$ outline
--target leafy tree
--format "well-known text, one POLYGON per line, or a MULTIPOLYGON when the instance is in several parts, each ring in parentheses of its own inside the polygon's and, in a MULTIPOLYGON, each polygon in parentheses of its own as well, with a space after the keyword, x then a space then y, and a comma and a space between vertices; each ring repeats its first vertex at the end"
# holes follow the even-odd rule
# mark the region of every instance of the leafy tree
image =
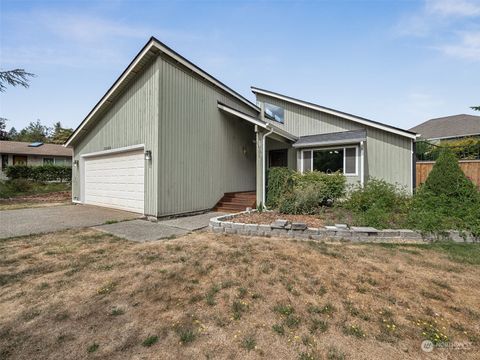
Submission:
POLYGON ((32 142, 48 142, 49 128, 46 126, 42 125, 39 119, 35 122, 30 122, 28 126, 20 131, 16 138, 17 141, 32 142))
POLYGON ((6 123, 7 119, 5 118, 1 118, 0 116, 0 140, 8 140, 8 134, 6 130, 6 123))
POLYGON ((480 193, 473 182, 467 178, 458 164, 458 160, 451 150, 444 149, 437 160, 426 181, 418 190, 413 199, 409 219, 413 227, 418 229, 425 233, 431 233, 440 238, 449 230, 453 229, 468 232, 476 236, 480 236, 480 193))
POLYGON ((15 127, 11 127, 11 128, 8 133, 7 138, 9 140, 13 141, 17 141, 18 133, 15 127))
POLYGON ((6 85, 17 86, 22 86, 28 89, 29 85, 29 77, 35 77, 35 74, 27 72, 23 69, 15 69, 11 70, 5 71, 0 71, 0 92, 6 92, 6 85))
POLYGON ((68 128, 63 128, 60 122, 58 122, 54 124, 52 132, 50 138, 50 142, 56 144, 64 144, 69 137, 72 133, 74 129, 68 128))
POLYGON ((476 111, 480 111, 480 106, 472 106, 471 108, 476 111))

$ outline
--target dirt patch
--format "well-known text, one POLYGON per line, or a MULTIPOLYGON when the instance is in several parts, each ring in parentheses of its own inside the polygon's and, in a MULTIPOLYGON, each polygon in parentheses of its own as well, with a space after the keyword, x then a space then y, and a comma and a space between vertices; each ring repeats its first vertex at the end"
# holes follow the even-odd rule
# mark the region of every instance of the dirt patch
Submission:
POLYGON ((143 358, 185 359, 198 358, 362 359, 383 358, 408 359, 428 358, 471 359, 478 358, 480 311, 477 306, 480 295, 480 267, 449 259, 445 253, 427 247, 348 244, 329 244, 198 233, 172 240, 139 244, 125 241, 93 230, 80 230, 0 241, 0 358, 15 359, 80 358, 143 358), (468 349, 436 348, 430 353, 421 352, 420 345, 424 338, 466 344, 468 349))
POLYGON ((299 222, 306 223, 308 227, 321 228, 327 225, 333 225, 336 223, 346 223, 351 224, 351 216, 344 211, 340 212, 332 209, 325 209, 324 213, 317 215, 294 215, 284 214, 274 211, 266 211, 261 213, 257 212, 247 213, 237 215, 230 221, 240 223, 248 223, 269 225, 278 219, 287 220, 291 222, 299 222))
POLYGON ((0 199, 0 210, 9 210, 22 208, 50 206, 68 203, 72 202, 71 201, 71 191, 62 191, 60 192, 55 192, 16 197, 7 199, 0 199))

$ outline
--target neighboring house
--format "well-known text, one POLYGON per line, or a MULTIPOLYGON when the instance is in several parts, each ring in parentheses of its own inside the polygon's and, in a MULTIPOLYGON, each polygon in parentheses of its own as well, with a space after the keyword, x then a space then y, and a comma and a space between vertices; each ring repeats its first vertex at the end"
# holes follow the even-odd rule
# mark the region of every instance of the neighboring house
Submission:
POLYGON ((464 114, 456 115, 432 119, 429 120, 410 129, 410 130, 419 134, 422 139, 428 140, 434 142, 444 140, 449 140, 465 138, 469 137, 480 136, 480 116, 476 116, 464 114))
POLYGON ((61 145, 51 144, 46 144, 39 142, 30 143, 26 142, 8 141, 0 141, 0 154, 1 160, 0 175, 4 176, 3 171, 7 166, 16 165, 23 165, 34 166, 50 164, 63 165, 71 165, 72 157, 72 150, 61 145))
POLYGON ((253 88, 258 104, 254 104, 154 38, 151 39, 69 138, 66 145, 74 148, 72 192, 74 202, 117 208, 159 217, 207 210, 213 208, 226 193, 255 191, 257 204, 264 203, 266 170, 271 166, 285 166, 302 171, 317 170, 329 172, 342 171, 350 183, 364 183, 368 177, 382 178, 391 183, 399 183, 411 192, 414 186, 414 158, 413 153, 415 133, 261 89, 253 88))

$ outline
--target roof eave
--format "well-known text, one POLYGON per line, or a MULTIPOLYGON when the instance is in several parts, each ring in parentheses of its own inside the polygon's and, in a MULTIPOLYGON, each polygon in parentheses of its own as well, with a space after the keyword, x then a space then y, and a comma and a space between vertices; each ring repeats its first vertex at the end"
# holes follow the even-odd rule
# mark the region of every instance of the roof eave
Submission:
POLYGON ((89 113, 77 128, 62 146, 68 147, 72 145, 81 135, 87 124, 104 105, 126 79, 148 52, 154 48, 158 50, 189 69, 209 82, 227 93, 251 108, 256 112, 260 112, 260 108, 238 93, 197 66, 164 44, 154 37, 152 37, 144 46, 105 94, 89 113))
POLYGON ((378 122, 363 118, 332 109, 323 107, 318 105, 277 93, 267 90, 258 88, 252 86, 251 89, 254 94, 260 94, 272 97, 288 102, 292 103, 318 111, 326 113, 340 117, 354 122, 359 123, 376 128, 392 133, 409 138, 413 140, 417 138, 417 134, 409 131, 397 128, 384 124, 378 123, 378 122))

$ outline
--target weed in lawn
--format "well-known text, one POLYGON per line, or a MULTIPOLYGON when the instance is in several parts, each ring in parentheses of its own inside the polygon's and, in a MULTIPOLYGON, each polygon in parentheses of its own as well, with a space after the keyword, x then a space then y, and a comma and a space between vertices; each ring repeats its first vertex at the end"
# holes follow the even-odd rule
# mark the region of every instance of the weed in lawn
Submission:
POLYGON ((238 288, 238 296, 241 300, 242 299, 246 296, 247 292, 248 292, 246 288, 242 287, 238 288))
POLYGON ((205 296, 206 302, 208 305, 212 306, 216 305, 215 296, 220 290, 221 287, 218 285, 213 285, 209 290, 205 296))
POLYGON ((325 321, 320 319, 312 319, 309 327, 309 331, 313 334, 317 333, 318 332, 323 333, 327 331, 328 329, 328 322, 325 321))
POLYGON ((321 286, 320 287, 317 293, 320 296, 324 296, 327 292, 327 288, 323 285, 321 286))
POLYGON ((327 359, 330 360, 345 360, 346 358, 346 357, 345 353, 334 347, 330 347, 328 350, 327 355, 327 359))
POLYGON ((314 354, 310 352, 301 352, 299 355, 299 360, 314 360, 318 359, 314 356, 314 354))
POLYGON ((354 336, 358 338, 364 338, 367 336, 366 335, 360 326, 356 325, 344 325, 343 328, 343 332, 347 335, 354 336))
POLYGON ((293 315, 295 314, 291 314, 286 317, 285 321, 284 321, 286 326, 290 328, 297 328, 299 325, 301 321, 300 317, 293 315))
POLYGON ((437 320, 431 322, 427 320, 417 319, 419 320, 414 321, 415 325, 419 328, 424 339, 429 340, 435 345, 442 342, 449 342, 449 336, 445 334, 445 328, 441 330, 437 320))
POLYGON ((97 288, 97 293, 100 295, 105 295, 111 293, 116 288, 117 284, 116 282, 112 281, 110 281, 98 289, 97 288))
POLYGON ((180 342, 185 345, 186 344, 192 343, 196 338, 196 334, 192 328, 188 327, 186 328, 179 328, 177 331, 178 334, 180 339, 180 342))
POLYGON ((276 312, 282 315, 288 316, 294 313, 294 308, 290 305, 280 304, 278 304, 272 309, 276 312))
POLYGON ((94 343, 88 347, 87 350, 88 353, 93 353, 97 351, 99 347, 99 344, 95 343, 94 343))
POLYGON ((105 225, 118 223, 118 220, 106 220, 108 221, 105 221, 104 225, 105 223, 105 225))
POLYGON ((242 341, 242 347, 248 351, 255 349, 256 345, 256 341, 254 336, 252 335, 247 335, 242 341))
POLYGON ((243 301, 235 300, 232 304, 233 319, 235 320, 239 320, 242 316, 243 313, 247 311, 248 307, 248 305, 247 303, 243 301))
POLYGON ((272 330, 276 333, 280 335, 284 335, 285 331, 283 325, 279 324, 275 324, 272 326, 272 330))
POLYGON ((302 337, 302 341, 303 345, 308 346, 313 346, 314 342, 314 338, 311 336, 307 335, 303 335, 302 337))
POLYGON ((316 311, 313 312, 315 313, 324 314, 328 314, 328 315, 332 314, 336 310, 334 306, 330 303, 328 303, 322 307, 315 307, 311 309, 316 311))
POLYGON ((116 307, 114 308, 110 311, 110 315, 115 316, 123 315, 126 312, 123 309, 116 307))
POLYGON ((154 335, 150 335, 152 336, 148 336, 142 343, 143 346, 146 347, 150 347, 156 343, 157 343, 159 339, 158 336, 154 335))

